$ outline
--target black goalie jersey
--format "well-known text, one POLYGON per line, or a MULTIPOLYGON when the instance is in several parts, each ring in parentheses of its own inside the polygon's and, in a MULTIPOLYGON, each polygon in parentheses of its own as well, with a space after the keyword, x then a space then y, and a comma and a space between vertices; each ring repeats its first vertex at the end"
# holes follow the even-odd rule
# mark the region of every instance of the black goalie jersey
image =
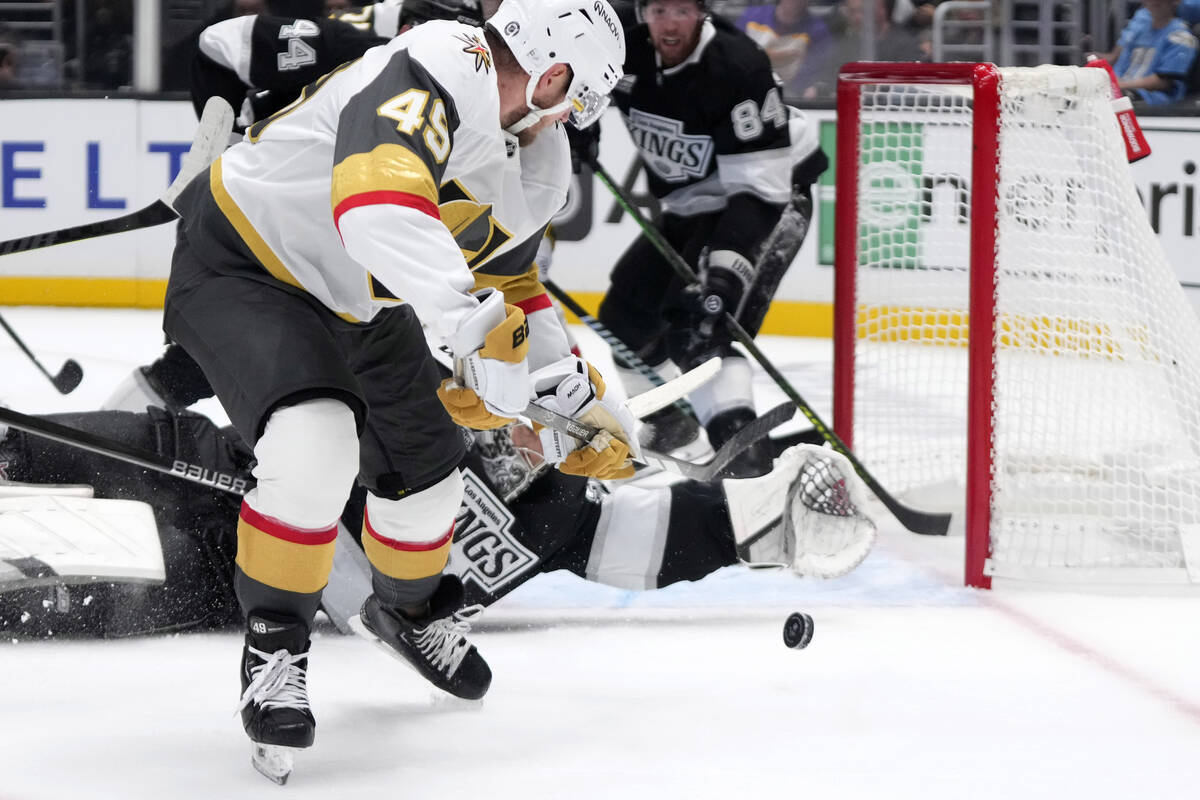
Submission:
POLYGON ((707 20, 703 23, 697 48, 681 65, 662 69, 644 24, 628 29, 625 75, 612 94, 646 169, 650 189, 666 212, 687 217, 725 209, 728 197, 741 193, 752 195, 766 203, 781 206, 790 199, 792 167, 817 150, 816 131, 784 103, 766 54, 741 32, 707 20))

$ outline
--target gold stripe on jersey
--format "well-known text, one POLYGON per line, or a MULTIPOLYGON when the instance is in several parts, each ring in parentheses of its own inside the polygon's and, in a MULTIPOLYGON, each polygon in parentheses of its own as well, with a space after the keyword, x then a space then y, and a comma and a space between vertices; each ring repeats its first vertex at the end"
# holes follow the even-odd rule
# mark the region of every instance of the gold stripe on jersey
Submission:
POLYGON ((353 197, 379 192, 397 192, 418 198, 436 210, 438 194, 437 184, 429 168, 419 155, 400 144, 384 143, 365 153, 357 153, 346 157, 333 168, 331 191, 331 205, 336 220, 338 207, 353 197))
POLYGON ((253 254, 274 278, 286 284, 301 289, 305 289, 272 250, 225 188, 222 176, 222 159, 218 158, 213 164, 210 170, 210 187, 217 205, 253 254))
POLYGON ((506 303, 516 305, 532 298, 544 295, 546 290, 538 278, 538 269, 536 264, 530 264, 530 269, 523 273, 516 275, 502 275, 486 274, 477 270, 473 274, 475 281, 474 292, 486 288, 494 288, 501 292, 504 296, 506 303))

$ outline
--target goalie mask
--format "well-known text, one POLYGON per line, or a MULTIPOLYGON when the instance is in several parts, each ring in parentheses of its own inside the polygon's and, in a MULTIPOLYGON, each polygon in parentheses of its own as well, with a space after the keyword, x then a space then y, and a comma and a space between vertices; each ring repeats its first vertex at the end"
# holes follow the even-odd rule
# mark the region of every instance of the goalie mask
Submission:
POLYGON ((505 0, 487 24, 503 39, 524 71, 531 75, 526 91, 526 101, 531 111, 508 131, 516 133, 537 123, 541 118, 570 109, 569 122, 581 130, 596 121, 609 103, 609 94, 624 73, 625 41, 619 19, 607 0, 505 0), (566 63, 573 73, 564 101, 548 109, 537 108, 532 97, 538 81, 555 63, 566 63))

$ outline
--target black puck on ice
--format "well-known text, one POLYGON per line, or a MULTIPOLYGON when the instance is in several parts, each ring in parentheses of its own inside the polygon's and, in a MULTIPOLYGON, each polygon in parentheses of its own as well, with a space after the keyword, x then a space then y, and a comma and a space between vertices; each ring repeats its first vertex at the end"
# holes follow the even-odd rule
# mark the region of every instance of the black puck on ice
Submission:
POLYGON ((802 612, 794 612, 786 619, 783 629, 783 641, 787 647, 795 649, 802 649, 808 646, 812 638, 814 627, 812 616, 802 612))

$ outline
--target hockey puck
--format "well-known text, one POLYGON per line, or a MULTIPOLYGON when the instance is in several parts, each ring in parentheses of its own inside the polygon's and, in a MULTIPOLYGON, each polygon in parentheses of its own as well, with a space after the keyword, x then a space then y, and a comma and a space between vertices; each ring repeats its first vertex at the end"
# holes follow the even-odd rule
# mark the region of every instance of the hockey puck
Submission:
POLYGON ((787 647, 795 649, 802 649, 808 646, 812 638, 814 627, 812 616, 802 612, 793 612, 786 620, 783 629, 783 641, 787 647))

